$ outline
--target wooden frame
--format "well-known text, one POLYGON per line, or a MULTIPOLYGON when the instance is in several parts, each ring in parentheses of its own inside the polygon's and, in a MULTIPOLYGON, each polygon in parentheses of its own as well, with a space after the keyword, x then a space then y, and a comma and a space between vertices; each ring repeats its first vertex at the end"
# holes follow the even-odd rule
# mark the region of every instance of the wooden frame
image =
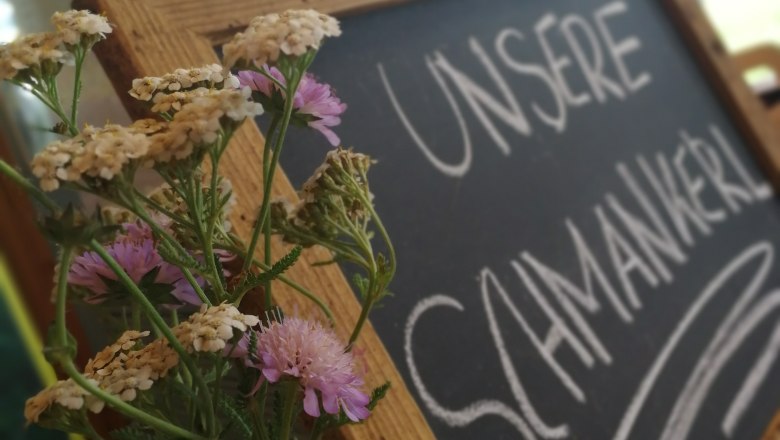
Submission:
POLYGON ((709 72, 708 78, 732 119, 759 162, 764 172, 777 191, 780 189, 780 126, 772 122, 768 112, 743 80, 741 71, 718 37, 716 32, 697 0, 665 0, 665 4, 672 18, 705 72, 709 72))
MULTIPOLYGON (((128 96, 126 92, 133 78, 164 73, 179 67, 195 66, 217 61, 213 47, 247 25, 252 16, 290 8, 316 8, 327 13, 344 14, 401 2, 401 0, 234 0, 229 5, 211 0, 74 0, 75 7, 104 12, 116 26, 111 38, 95 48, 130 114, 137 117, 146 115, 146 107, 128 96)), ((711 72, 709 78, 744 137, 753 150, 771 181, 780 189, 780 128, 771 124, 764 109, 745 84, 696 0, 665 0, 664 4, 705 71, 711 72)), ((392 391, 366 424, 344 428, 340 434, 345 438, 425 439, 434 437, 421 412, 372 327, 367 324, 359 345, 365 349, 364 357, 370 372, 371 387, 389 379, 393 384, 392 391)), ((238 234, 246 235, 251 226, 249 220, 257 209, 247 201, 255 201, 262 188, 258 177, 261 166, 262 136, 254 124, 244 124, 222 164, 229 169, 240 204, 234 220, 238 234)), ((301 264, 290 270, 293 278, 323 294, 339 322, 353 322, 359 312, 359 306, 344 276, 336 266, 313 269, 307 264, 301 264)), ((296 295, 280 286, 277 291, 284 305, 299 307, 302 314, 309 309, 296 295)), ((274 180, 274 194, 295 197, 293 189, 282 172, 274 180)), ((41 278, 20 276, 20 284, 37 279, 39 285, 30 288, 42 292, 49 283, 41 278)), ((325 258, 323 251, 315 249, 303 255, 307 263, 325 258)), ((8 192, 0 205, 17 206, 18 194, 8 192)), ((4 228, 3 232, 10 240, 12 231, 17 237, 21 218, 10 228, 4 228)), ((19 260, 14 268, 18 275, 32 267, 19 260)), ((276 255, 282 255, 283 244, 273 244, 276 255)), ((10 185, 2 183, 0 194, 10 185)), ((48 323, 39 322, 41 329, 48 323)))

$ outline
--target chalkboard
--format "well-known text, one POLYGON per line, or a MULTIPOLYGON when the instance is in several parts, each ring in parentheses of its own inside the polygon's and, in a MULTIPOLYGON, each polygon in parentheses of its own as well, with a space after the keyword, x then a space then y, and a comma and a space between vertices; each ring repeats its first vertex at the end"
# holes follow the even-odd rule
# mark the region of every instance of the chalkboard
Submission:
MULTIPOLYGON (((343 18, 343 36, 326 44, 312 68, 349 106, 338 132, 344 142, 379 159, 370 175, 380 214, 395 240, 400 263, 393 296, 371 319, 439 438, 718 439, 757 439, 779 406, 780 278, 776 252, 780 241, 780 206, 742 139, 661 6, 654 0, 607 1, 427 0, 379 9, 343 18)), ((316 167, 327 144, 315 133, 297 132, 281 160, 285 171, 297 185, 316 167)))

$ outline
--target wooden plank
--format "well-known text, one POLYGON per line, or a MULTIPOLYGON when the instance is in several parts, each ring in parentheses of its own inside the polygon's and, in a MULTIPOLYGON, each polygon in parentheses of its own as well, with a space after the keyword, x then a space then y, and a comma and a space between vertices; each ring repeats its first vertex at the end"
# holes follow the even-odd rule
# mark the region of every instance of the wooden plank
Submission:
POLYGON ((770 68, 776 75, 780 76, 780 45, 774 44, 767 43, 758 45, 731 55, 734 63, 741 74, 747 73, 750 69, 763 66, 770 68))
MULTIPOLYGON (((164 73, 179 67, 196 66, 218 61, 212 47, 215 43, 206 35, 197 34, 197 30, 233 29, 235 15, 221 15, 214 10, 263 11, 245 1, 226 7, 216 2, 175 2, 185 9, 179 10, 162 1, 138 0, 76 0, 75 6, 105 13, 115 26, 114 32, 109 39, 96 47, 96 52, 131 115, 136 117, 146 115, 147 109, 126 94, 133 78, 164 73), (199 4, 203 9, 187 9, 186 4, 199 4), (214 21, 206 28, 196 24, 214 21)), ((434 437, 419 408, 406 387, 392 360, 369 322, 364 329, 358 344, 368 368, 368 385, 374 387, 388 380, 393 384, 391 391, 366 423, 342 429, 341 434, 346 439, 425 439, 434 437)), ((261 174, 263 137, 255 124, 246 123, 236 135, 222 162, 223 174, 229 176, 239 201, 233 221, 238 234, 247 238, 262 193, 261 174)), ((313 269, 309 264, 329 257, 323 249, 314 249, 304 253, 303 261, 289 272, 290 277, 322 295, 333 311, 336 321, 341 324, 337 330, 345 339, 351 323, 356 321, 360 307, 345 277, 336 265, 313 269)), ((274 288, 277 298, 288 311, 298 307, 298 312, 305 315, 313 312, 310 304, 280 284, 274 288)), ((353 6, 366 6, 372 1, 344 1, 305 3, 308 7, 317 7, 326 11, 353 6)), ((272 193, 294 198, 294 190, 283 173, 277 173, 272 193)), ((303 4, 305 2, 274 2, 274 9, 303 4)), ((281 243, 273 242, 273 255, 282 255, 285 250, 281 243)), ((241 17, 244 23, 252 16, 241 17)), ((269 6, 271 1, 257 3, 269 6)))
POLYGON ((159 11, 162 16, 176 17, 177 25, 182 29, 188 29, 200 35, 208 36, 209 40, 213 42, 222 42, 227 40, 236 32, 247 26, 250 19, 255 16, 287 9, 304 9, 313 8, 325 13, 334 14, 354 13, 367 9, 371 9, 390 4, 402 3, 407 0, 248 0, 239 0, 231 1, 230 6, 226 7, 224 3, 211 0, 150 0, 149 4, 159 11))
POLYGON ((763 170, 776 189, 780 191, 780 126, 772 123, 764 106, 743 80, 741 73, 734 63, 697 0, 665 0, 666 5, 679 30, 688 43, 694 55, 700 63, 707 77, 723 102, 730 116, 757 158, 763 170))
POLYGON ((778 411, 772 419, 769 425, 761 438, 763 440, 780 440, 780 411, 778 411))

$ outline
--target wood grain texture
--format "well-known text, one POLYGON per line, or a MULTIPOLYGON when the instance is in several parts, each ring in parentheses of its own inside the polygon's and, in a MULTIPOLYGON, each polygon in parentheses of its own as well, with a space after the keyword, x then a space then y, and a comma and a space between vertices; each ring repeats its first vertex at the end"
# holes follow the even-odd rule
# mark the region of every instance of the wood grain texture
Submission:
POLYGON ((772 123, 769 113, 743 80, 741 73, 726 50, 697 0, 665 0, 665 4, 678 28, 690 47, 693 54, 700 63, 706 76, 725 105, 725 108, 757 158, 764 172, 776 189, 780 191, 780 125, 772 123))
MULTIPOLYGON (((96 52, 131 115, 138 118, 147 114, 146 105, 141 105, 127 95, 132 79, 143 76, 163 74, 179 67, 197 66, 218 61, 209 36, 219 29, 231 29, 239 23, 246 23, 252 14, 299 5, 303 2, 239 1, 231 4, 230 9, 239 10, 239 14, 227 11, 222 2, 135 0, 76 0, 75 6, 105 13, 115 26, 110 38, 96 46, 96 52)), ((358 344, 368 370, 367 379, 371 388, 389 380, 392 384, 391 392, 365 424, 342 428, 340 436, 347 439, 428 439, 434 437, 414 400, 370 323, 364 329, 358 344)), ((248 237, 262 194, 261 174, 263 137, 255 124, 246 122, 236 135, 221 164, 221 172, 230 178, 239 202, 233 220, 237 234, 248 237)), ((311 263, 330 258, 325 250, 316 248, 304 252, 303 260, 289 271, 288 276, 324 297, 340 326, 336 329, 345 340, 360 311, 359 304, 342 272, 334 265, 312 269, 311 263)), ((275 297, 289 312, 297 308, 299 314, 306 316, 316 313, 308 302, 282 284, 273 286, 275 297)), ((376 2, 343 0, 328 2, 304 2, 309 7, 318 7, 328 11, 347 9, 351 6, 363 6, 376 2)), ((295 198, 294 189, 281 171, 275 175, 273 195, 295 198)), ((285 252, 284 246, 275 240, 272 253, 278 257, 285 252)))
POLYGON ((148 4, 158 10, 161 16, 175 18, 178 27, 206 36, 213 42, 222 42, 227 40, 236 32, 247 26, 250 20, 255 16, 287 9, 304 8, 313 8, 329 14, 349 14, 386 5, 404 2, 406 0, 231 0, 228 7, 225 2, 209 0, 148 0, 148 4))
POLYGON ((780 440, 780 411, 778 411, 773 418, 761 438, 761 440, 780 440))
POLYGON ((738 70, 743 74, 747 72, 752 68, 764 66, 769 67, 780 78, 780 45, 767 43, 758 45, 732 55, 735 64, 738 70))

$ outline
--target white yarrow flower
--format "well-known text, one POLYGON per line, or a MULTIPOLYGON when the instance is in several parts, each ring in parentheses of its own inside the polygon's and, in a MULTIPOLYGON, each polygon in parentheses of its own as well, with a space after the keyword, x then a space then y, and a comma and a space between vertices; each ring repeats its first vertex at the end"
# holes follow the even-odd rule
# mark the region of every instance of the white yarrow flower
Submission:
POLYGON ((148 101, 156 97, 160 94, 168 94, 189 91, 193 89, 204 88, 208 89, 217 88, 236 88, 237 81, 219 64, 212 64, 204 66, 185 69, 177 69, 160 77, 148 77, 133 79, 132 88, 128 93, 137 100, 148 101))
POLYGON ((256 325, 261 321, 255 316, 242 314, 236 307, 229 304, 224 303, 217 306, 208 307, 204 304, 199 312, 190 316, 188 320, 173 329, 174 333, 179 341, 190 351, 203 352, 218 352, 224 349, 233 336, 234 329, 243 332, 256 325))
POLYGON ((56 190, 62 182, 82 182, 85 177, 112 180, 130 161, 142 158, 148 153, 150 141, 146 134, 132 127, 125 127, 113 124, 99 128, 87 125, 80 134, 70 139, 55 141, 46 146, 44 150, 34 156, 31 165, 32 173, 40 179, 40 187, 46 191, 56 190))
POLYGON ((105 39, 105 35, 111 33, 112 29, 105 16, 94 14, 85 10, 71 10, 64 12, 55 12, 51 19, 52 24, 53 24, 64 42, 69 45, 75 45, 80 43, 84 37, 90 39, 94 37, 95 41, 105 39))
POLYGON ((22 72, 31 71, 55 73, 64 64, 72 63, 72 54, 64 49, 61 37, 52 33, 34 33, 22 37, 8 44, 0 45, 0 72, 2 79, 9 80, 15 78, 22 72))
POLYGON ((231 41, 223 46, 224 63, 231 68, 240 61, 257 66, 274 63, 281 54, 292 56, 300 56, 312 49, 319 49, 324 37, 338 37, 341 33, 338 21, 333 17, 316 11, 312 9, 306 10, 289 10, 279 14, 271 14, 255 17, 244 32, 236 34, 231 41))

